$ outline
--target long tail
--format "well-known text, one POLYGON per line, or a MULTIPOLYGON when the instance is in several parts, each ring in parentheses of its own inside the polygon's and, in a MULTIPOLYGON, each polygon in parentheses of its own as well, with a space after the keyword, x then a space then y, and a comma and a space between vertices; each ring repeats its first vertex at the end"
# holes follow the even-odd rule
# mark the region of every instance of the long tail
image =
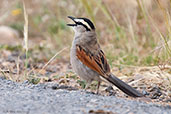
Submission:
POLYGON ((125 93, 130 96, 135 97, 141 97, 144 95, 142 93, 138 92, 138 91, 127 84, 112 74, 110 75, 108 75, 110 76, 106 79, 113 84, 125 93))

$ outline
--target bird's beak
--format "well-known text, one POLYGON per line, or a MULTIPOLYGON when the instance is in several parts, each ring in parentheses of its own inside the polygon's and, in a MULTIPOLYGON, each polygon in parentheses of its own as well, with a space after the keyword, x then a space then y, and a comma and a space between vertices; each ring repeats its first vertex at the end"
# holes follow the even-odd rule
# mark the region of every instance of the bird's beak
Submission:
POLYGON ((77 25, 74 19, 75 19, 75 17, 69 16, 67 17, 69 18, 75 23, 73 24, 66 24, 69 26, 76 26, 77 25))

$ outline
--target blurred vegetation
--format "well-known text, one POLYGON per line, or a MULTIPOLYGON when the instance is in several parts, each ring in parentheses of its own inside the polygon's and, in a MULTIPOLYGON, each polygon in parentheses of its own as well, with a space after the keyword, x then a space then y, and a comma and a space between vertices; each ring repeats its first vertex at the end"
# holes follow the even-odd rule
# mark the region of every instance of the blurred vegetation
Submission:
MULTIPOLYGON (((128 65, 135 65, 139 66, 150 65, 155 65, 159 64, 164 63, 170 64, 171 56, 171 4, 170 0, 132 0, 128 1, 120 0, 122 1, 112 0, 90 0, 92 1, 84 0, 35 0, 25 0, 26 10, 28 14, 28 18, 29 24, 28 28, 29 30, 29 36, 28 40, 34 40, 38 37, 42 38, 43 45, 40 41, 37 45, 44 48, 48 54, 51 54, 47 57, 50 57, 63 48, 67 46, 71 46, 71 44, 74 34, 72 30, 65 25, 70 21, 67 18, 68 14, 77 17, 86 17, 91 19, 95 24, 99 41, 106 55, 109 60, 110 65, 115 65, 117 66, 121 64, 128 65)), ((0 6, 2 10, 0 13, 1 17, 0 24, 6 25, 11 27, 15 29, 20 32, 20 37, 22 37, 24 22, 25 24, 24 17, 23 6, 21 0, 13 0, 13 2, 1 0, 2 5, 0 6)), ((0 48, 4 47, 11 50, 10 46, 0 46, 0 48)), ((65 56, 69 57, 69 49, 64 55, 65 56)), ((31 47, 29 47, 33 49, 39 46, 31 47)))

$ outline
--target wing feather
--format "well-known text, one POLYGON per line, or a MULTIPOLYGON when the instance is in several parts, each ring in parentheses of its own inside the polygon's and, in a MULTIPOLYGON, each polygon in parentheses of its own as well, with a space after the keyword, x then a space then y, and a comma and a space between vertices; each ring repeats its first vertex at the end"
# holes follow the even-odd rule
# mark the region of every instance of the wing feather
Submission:
POLYGON ((79 45, 77 45, 77 47, 76 54, 79 60, 88 67, 93 70, 100 74, 102 76, 106 76, 107 73, 110 73, 110 68, 108 64, 104 54, 102 50, 99 51, 97 55, 91 53, 89 50, 85 51, 85 49, 79 45))

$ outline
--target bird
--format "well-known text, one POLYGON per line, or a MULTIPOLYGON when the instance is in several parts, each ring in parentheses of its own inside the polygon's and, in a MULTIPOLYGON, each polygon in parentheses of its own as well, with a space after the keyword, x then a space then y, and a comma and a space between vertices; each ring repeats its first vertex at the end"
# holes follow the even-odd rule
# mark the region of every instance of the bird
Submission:
POLYGON ((90 85, 92 81, 96 81, 98 82, 97 87, 97 93, 99 92, 99 88, 102 81, 104 80, 114 85, 129 96, 134 97, 141 97, 144 95, 138 91, 121 80, 111 73, 110 67, 107 61, 107 59, 98 42, 94 24, 93 23, 90 19, 83 17, 77 17, 69 16, 67 17, 73 21, 74 22, 66 25, 72 27, 75 33, 70 52, 70 60, 71 66, 74 71, 81 79, 85 80, 87 84, 86 87, 86 88, 90 85))

